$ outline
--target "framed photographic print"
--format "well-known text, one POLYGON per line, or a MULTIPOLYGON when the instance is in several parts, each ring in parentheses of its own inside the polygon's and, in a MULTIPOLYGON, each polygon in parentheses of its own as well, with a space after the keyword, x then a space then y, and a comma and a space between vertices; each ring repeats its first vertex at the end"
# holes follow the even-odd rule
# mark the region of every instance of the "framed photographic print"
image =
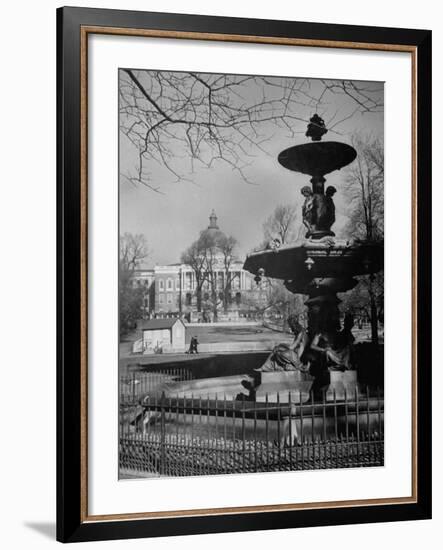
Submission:
POLYGON ((57 12, 58 51, 58 540, 65 542, 431 518, 431 31, 62 7, 57 12))

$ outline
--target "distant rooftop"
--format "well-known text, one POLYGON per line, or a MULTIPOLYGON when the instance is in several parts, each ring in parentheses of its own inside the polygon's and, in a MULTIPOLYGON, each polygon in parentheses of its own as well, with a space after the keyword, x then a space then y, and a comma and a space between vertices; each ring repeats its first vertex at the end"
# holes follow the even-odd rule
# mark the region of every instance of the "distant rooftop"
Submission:
POLYGON ((182 322, 179 318, 168 318, 166 319, 159 319, 143 320, 140 324, 140 330, 144 330, 169 329, 173 327, 177 321, 182 322))

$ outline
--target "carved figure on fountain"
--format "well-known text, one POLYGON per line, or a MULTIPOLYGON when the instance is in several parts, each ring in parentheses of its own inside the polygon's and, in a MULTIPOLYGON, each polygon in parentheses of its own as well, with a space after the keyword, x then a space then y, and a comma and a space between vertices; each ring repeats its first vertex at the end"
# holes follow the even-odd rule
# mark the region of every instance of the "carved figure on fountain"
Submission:
POLYGON ((324 121, 318 114, 314 114, 310 119, 307 129, 306 134, 305 132, 306 137, 310 137, 314 141, 320 141, 323 135, 328 132, 324 121))
POLYGON ((329 226, 329 228, 334 224, 336 219, 335 216, 335 205, 333 199, 334 194, 337 192, 336 188, 333 186, 327 186, 325 193, 326 200, 325 201, 323 217, 322 222, 325 226, 329 226))
POLYGON ((301 190, 301 194, 306 198, 302 207, 302 217, 303 223, 307 229, 306 238, 308 238, 313 230, 315 225, 316 219, 316 213, 314 207, 314 195, 312 189, 308 186, 304 186, 301 190))
POLYGON ((309 372, 309 364, 303 361, 302 358, 308 346, 309 339, 305 330, 298 322, 288 319, 288 323, 294 335, 294 340, 291 346, 282 343, 275 346, 263 365, 255 371, 258 372, 291 371, 298 370, 302 372, 309 372))
POLYGON ((326 362, 326 368, 331 371, 337 371, 351 370, 354 368, 353 361, 353 349, 355 340, 352 331, 354 324, 353 315, 347 314, 344 320, 343 329, 337 332, 333 330, 323 331, 319 331, 314 337, 310 346, 312 350, 324 355, 326 362))
POLYGON ((306 238, 319 238, 327 236, 334 236, 334 233, 330 230, 335 221, 335 205, 332 197, 336 191, 335 187, 330 186, 326 189, 326 193, 320 192, 314 193, 308 186, 304 186, 301 191, 305 199, 302 209, 302 215, 303 223, 307 229, 306 238))
POLYGON ((308 308, 308 332, 311 340, 319 333, 337 333, 340 329, 340 315, 338 307, 340 301, 334 293, 310 297, 305 303, 308 308))

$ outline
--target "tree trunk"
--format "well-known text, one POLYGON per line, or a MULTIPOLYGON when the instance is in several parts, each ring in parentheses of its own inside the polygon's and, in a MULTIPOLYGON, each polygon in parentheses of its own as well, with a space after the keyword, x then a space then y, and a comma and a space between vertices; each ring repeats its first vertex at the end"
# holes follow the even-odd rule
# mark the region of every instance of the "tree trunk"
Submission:
POLYGON ((200 313, 202 309, 202 291, 201 287, 197 287, 196 291, 197 307, 197 312, 199 312, 200 313))
POLYGON ((218 321, 218 316, 217 297, 217 293, 215 292, 212 293, 213 307, 213 321, 216 322, 218 321))
POLYGON ((232 287, 232 277, 230 273, 228 268, 227 268, 224 273, 224 286, 225 284, 223 291, 223 303, 224 313, 227 314, 228 312, 229 307, 230 303, 230 298, 232 287))
POLYGON ((229 303, 230 287, 228 287, 224 289, 223 296, 223 305, 224 313, 226 314, 228 313, 229 303))

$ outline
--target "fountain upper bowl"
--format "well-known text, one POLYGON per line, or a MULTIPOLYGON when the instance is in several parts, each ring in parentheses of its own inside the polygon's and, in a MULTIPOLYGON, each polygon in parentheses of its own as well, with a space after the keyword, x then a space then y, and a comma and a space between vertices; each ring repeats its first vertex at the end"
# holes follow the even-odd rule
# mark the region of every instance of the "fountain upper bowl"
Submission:
POLYGON ((357 154, 356 150, 350 145, 343 143, 331 141, 317 141, 294 146, 284 150, 278 155, 278 160, 281 165, 290 170, 313 176, 320 177, 339 169, 349 164, 356 158, 357 154))

